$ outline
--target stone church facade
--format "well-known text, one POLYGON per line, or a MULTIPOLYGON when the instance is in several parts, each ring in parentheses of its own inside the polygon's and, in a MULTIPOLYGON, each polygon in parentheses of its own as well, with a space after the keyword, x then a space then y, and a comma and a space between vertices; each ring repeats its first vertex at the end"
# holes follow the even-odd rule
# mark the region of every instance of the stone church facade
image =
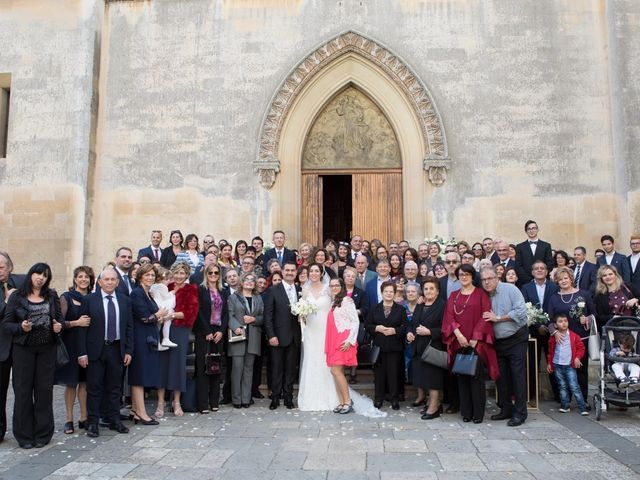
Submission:
POLYGON ((519 242, 524 236, 523 221, 533 217, 541 226, 541 237, 564 249, 583 243, 591 254, 603 232, 615 235, 625 252, 629 234, 640 231, 640 2, 629 0, 130 0, 5 0, 0 5, 0 248, 12 253, 20 270, 41 258, 49 261, 57 277, 69 280, 71 268, 82 263, 103 265, 118 245, 144 246, 152 228, 211 234, 233 240, 285 229, 291 244, 321 239, 329 227, 323 226, 323 192, 330 188, 351 202, 350 229, 369 237, 417 242, 432 235, 476 240, 488 235, 519 242), (335 175, 348 179, 352 191, 340 193, 335 175))

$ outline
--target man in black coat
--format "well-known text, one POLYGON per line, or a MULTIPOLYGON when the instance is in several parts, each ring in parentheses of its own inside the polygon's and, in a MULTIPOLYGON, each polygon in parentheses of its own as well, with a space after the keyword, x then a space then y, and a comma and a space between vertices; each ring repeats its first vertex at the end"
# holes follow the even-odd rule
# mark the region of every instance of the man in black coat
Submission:
POLYGON ((130 364, 133 352, 133 318, 131 301, 127 296, 117 291, 118 277, 115 269, 106 269, 101 273, 99 281, 101 290, 88 295, 82 301, 81 314, 91 317, 90 327, 80 329, 78 341, 78 362, 81 367, 87 369, 87 402, 88 418, 87 435, 91 437, 99 436, 98 424, 100 416, 101 403, 104 392, 108 401, 108 409, 106 413, 110 421, 109 428, 120 433, 128 433, 128 428, 121 423, 119 410, 122 391, 122 382, 123 368, 130 364))
MULTIPOLYGON (((6 402, 12 364, 12 336, 4 333, 0 329, 0 442, 3 442, 7 427, 6 410, 6 402)), ((24 275, 12 274, 13 264, 10 257, 6 252, 0 251, 0 323, 5 314, 6 302, 13 291, 21 286, 25 279, 24 275)))
POLYGON ((264 253, 263 260, 263 264, 266 266, 271 259, 277 259, 279 264, 282 266, 287 262, 296 262, 296 256, 294 252, 285 247, 285 242, 286 238, 284 232, 280 230, 276 230, 273 234, 273 242, 275 246, 264 253))
POLYGON ((629 262, 630 276, 631 283, 640 291, 640 235, 632 235, 630 241, 631 254, 627 257, 629 262))
POLYGON ((293 262, 285 262, 283 269, 283 281, 269 289, 264 301, 264 326, 270 347, 270 355, 272 378, 272 401, 269 408, 273 410, 278 408, 281 395, 284 400, 285 406, 289 409, 293 408, 293 385, 295 381, 296 366, 299 361, 301 338, 301 331, 297 316, 292 314, 289 306, 298 301, 300 290, 294 283, 297 271, 297 265, 293 262))
POLYGON ((539 228, 536 222, 532 220, 528 220, 525 224, 524 230, 529 238, 516 246, 516 269, 520 285, 526 284, 533 279, 531 272, 534 261, 539 260, 544 261, 550 271, 553 266, 553 261, 551 249, 551 245, 547 242, 540 240, 538 237, 539 228))
POLYGON ((596 275, 598 267, 594 264, 586 260, 586 248, 582 246, 579 246, 574 249, 574 259, 576 263, 574 270, 574 286, 589 293, 593 296, 595 293, 596 279, 596 275))
POLYGON ((610 235, 603 235, 601 238, 601 243, 602 247, 606 254, 598 258, 597 263, 598 267, 605 265, 609 265, 615 267, 618 272, 621 276, 624 282, 630 282, 631 278, 630 271, 630 266, 629 259, 622 254, 615 251, 615 247, 614 238, 610 235))

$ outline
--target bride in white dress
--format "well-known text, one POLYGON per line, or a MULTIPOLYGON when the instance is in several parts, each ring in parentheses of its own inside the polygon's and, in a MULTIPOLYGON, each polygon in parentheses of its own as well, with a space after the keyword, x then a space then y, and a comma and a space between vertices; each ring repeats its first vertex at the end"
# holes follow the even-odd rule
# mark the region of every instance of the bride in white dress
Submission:
MULTIPOLYGON (((318 264, 312 264, 309 268, 309 281, 303 286, 302 297, 317 306, 317 311, 307 316, 302 325, 302 342, 303 348, 298 397, 298 408, 302 411, 331 411, 340 403, 331 371, 326 361, 325 342, 327 321, 332 302, 327 281, 323 281, 323 270, 318 264)), ((369 417, 385 417, 386 413, 375 408, 372 401, 367 397, 359 394, 350 388, 349 393, 353 403, 355 413, 369 417)))
POLYGON ((328 289, 328 285, 321 280, 323 274, 318 265, 312 264, 309 269, 309 280, 302 290, 302 297, 317 307, 317 311, 307 316, 303 323, 302 340, 303 349, 298 398, 298 408, 303 411, 323 411, 332 410, 339 402, 333 378, 325 359, 325 342, 327 318, 331 305, 331 299, 328 289))

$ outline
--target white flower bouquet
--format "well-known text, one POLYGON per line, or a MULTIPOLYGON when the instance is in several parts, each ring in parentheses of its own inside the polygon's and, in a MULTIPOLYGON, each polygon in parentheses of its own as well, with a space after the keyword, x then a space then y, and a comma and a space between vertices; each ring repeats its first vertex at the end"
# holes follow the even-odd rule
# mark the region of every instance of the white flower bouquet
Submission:
POLYGON ((315 304, 311 303, 304 299, 300 299, 295 303, 290 305, 291 310, 292 314, 304 317, 306 317, 310 314, 317 312, 317 307, 315 304))
POLYGON ((263 243, 263 253, 265 253, 270 250, 274 248, 276 246, 271 242, 268 241, 263 243))
POLYGON ((534 325, 547 325, 550 320, 548 314, 541 309, 535 306, 531 302, 527 302, 526 305, 527 318, 529 326, 534 325))
POLYGON ((424 239, 425 243, 429 244, 430 243, 437 243, 440 247, 441 252, 444 252, 446 246, 451 245, 457 245, 457 241, 454 236, 452 238, 448 240, 438 235, 434 236, 436 237, 430 238, 426 238, 424 239))

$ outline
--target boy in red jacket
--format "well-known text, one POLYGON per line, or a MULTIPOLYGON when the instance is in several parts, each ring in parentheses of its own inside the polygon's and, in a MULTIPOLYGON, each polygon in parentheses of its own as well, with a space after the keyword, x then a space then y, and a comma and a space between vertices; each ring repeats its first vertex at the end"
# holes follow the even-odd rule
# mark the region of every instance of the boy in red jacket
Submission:
POLYGON ((549 349, 547 357, 547 370, 549 374, 554 372, 558 385, 561 404, 560 412, 565 413, 570 411, 569 405, 570 403, 569 391, 573 394, 580 409, 582 415, 587 416, 589 413, 578 383, 576 369, 582 367, 581 359, 585 353, 585 348, 583 342, 577 334, 568 329, 568 317, 564 314, 557 314, 554 320, 556 328, 562 335, 562 339, 560 343, 556 343, 555 335, 551 335, 549 339, 549 349))

